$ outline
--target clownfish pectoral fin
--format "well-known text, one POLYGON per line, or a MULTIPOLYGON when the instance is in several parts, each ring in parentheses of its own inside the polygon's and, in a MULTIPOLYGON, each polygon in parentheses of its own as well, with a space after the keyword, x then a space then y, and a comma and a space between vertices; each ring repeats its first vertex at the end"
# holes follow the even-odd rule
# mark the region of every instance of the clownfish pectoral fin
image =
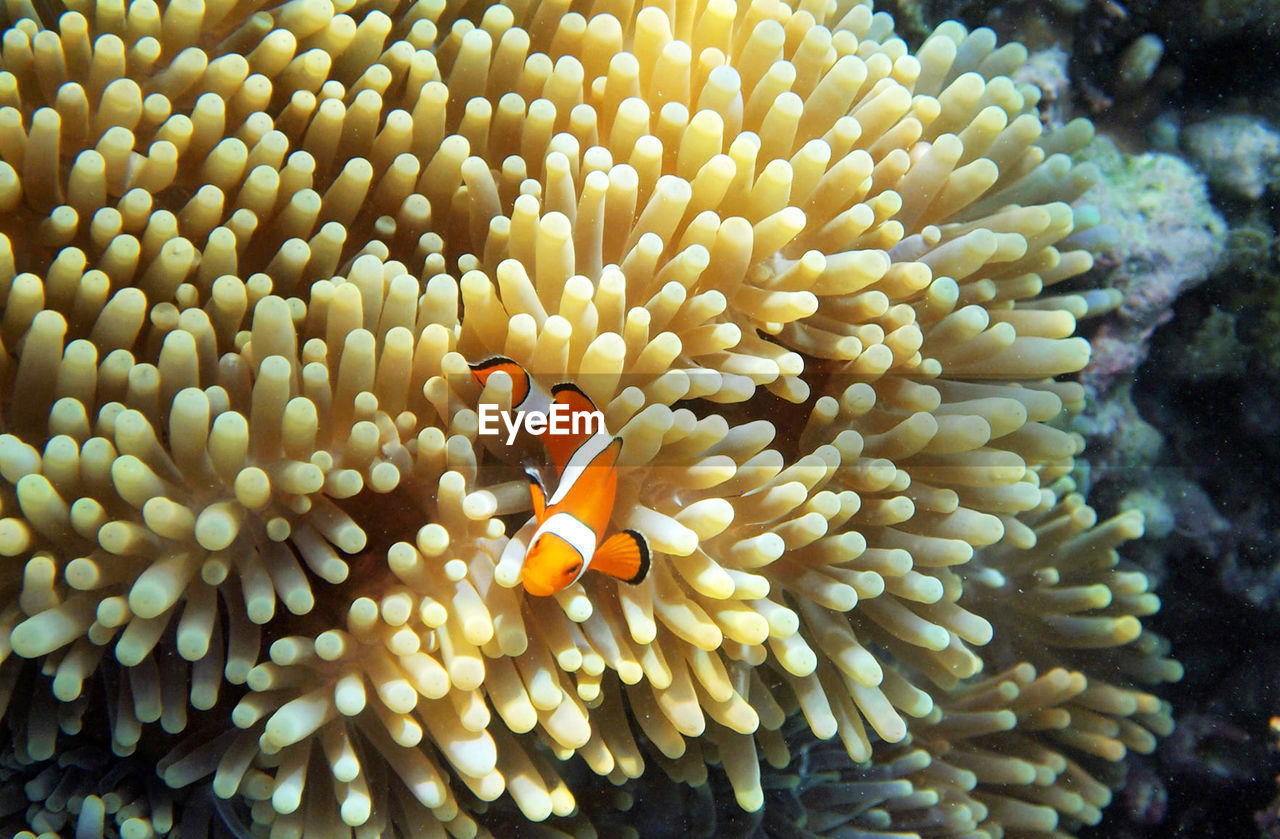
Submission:
POLYGON ((640 583, 647 575, 650 565, 650 553, 645 538, 633 530, 625 530, 609 537, 596 550, 591 560, 590 568, 632 584, 640 583))
POLYGON ((576 384, 562 383, 552 387, 552 408, 562 406, 568 409, 568 433, 546 434, 543 439, 546 447, 558 472, 562 473, 574 452, 588 439, 597 433, 604 432, 603 421, 595 419, 600 415, 594 403, 576 384))
POLYGON ((473 376, 479 384, 483 388, 490 376, 498 372, 506 372, 511 379, 512 387, 511 408, 516 409, 527 399, 530 389, 530 379, 528 373, 516 361, 504 356, 494 356, 482 361, 469 365, 473 376))
POLYGON ((539 475, 533 467, 528 467, 524 470, 529 481, 532 504, 536 522, 541 523, 546 519, 546 494, 539 475))

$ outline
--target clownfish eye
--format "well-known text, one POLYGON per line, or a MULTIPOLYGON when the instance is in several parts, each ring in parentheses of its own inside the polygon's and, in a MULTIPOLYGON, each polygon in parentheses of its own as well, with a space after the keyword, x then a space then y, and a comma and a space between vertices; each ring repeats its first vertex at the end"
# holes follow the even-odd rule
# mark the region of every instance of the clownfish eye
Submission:
POLYGON ((575 576, 581 571, 582 567, 582 561, 576 561, 566 568, 567 573, 575 576))

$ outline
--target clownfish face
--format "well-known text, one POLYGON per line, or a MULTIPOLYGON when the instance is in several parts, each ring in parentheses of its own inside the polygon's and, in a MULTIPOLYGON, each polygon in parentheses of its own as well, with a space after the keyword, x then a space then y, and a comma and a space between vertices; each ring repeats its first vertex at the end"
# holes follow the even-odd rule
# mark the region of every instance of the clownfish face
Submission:
POLYGON ((536 596, 548 596, 566 588, 578 578, 583 569, 583 557, 561 537, 554 533, 542 533, 533 543, 527 553, 522 573, 522 583, 529 594, 536 596))

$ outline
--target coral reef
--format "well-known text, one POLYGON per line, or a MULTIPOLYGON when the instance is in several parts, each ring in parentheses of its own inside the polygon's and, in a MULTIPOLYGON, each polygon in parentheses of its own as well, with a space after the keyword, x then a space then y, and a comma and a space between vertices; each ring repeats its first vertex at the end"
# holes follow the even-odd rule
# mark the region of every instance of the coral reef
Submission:
POLYGON ((1280 136, 1265 121, 1253 116, 1241 114, 1216 117, 1188 126, 1182 131, 1181 140, 1188 156, 1207 177, 1212 186, 1230 196, 1250 201, 1258 199, 1280 182, 1280 136))
MULTIPOLYGON (((1280 577, 1275 560, 1278 542, 1273 525, 1276 499, 1271 478, 1275 460, 1275 377, 1267 360, 1270 336, 1263 324, 1274 315, 1268 290, 1275 268, 1266 216, 1252 209, 1241 213, 1239 200, 1227 198, 1222 209, 1233 222, 1227 253, 1215 277, 1177 300, 1172 319, 1154 333, 1149 360, 1138 370, 1122 405, 1114 399, 1095 415, 1114 410, 1159 446, 1146 447, 1132 473, 1114 473, 1091 498, 1101 506, 1135 507, 1149 513, 1146 539, 1129 554, 1159 584, 1167 605, 1157 626, 1178 636, 1175 645, 1188 666, 1188 678, 1175 689, 1176 704, 1190 716, 1184 734, 1159 750, 1158 763, 1135 765, 1134 790, 1121 796, 1134 826, 1121 836, 1149 836, 1141 801, 1166 801, 1162 835, 1237 836, 1251 830, 1250 810, 1262 807, 1268 798, 1256 779, 1274 772, 1262 746, 1266 723, 1275 703, 1253 686, 1274 684, 1280 670, 1267 637, 1275 631, 1280 577), (1194 623, 1195 631, 1177 629, 1194 623)), ((1119 423, 1106 433, 1126 449, 1119 423)))
POLYGON ((1182 44, 1188 41, 1207 42, 1223 42, 1251 31, 1260 32, 1272 31, 1280 21, 1280 5, 1270 0, 1176 0, 1172 3, 1163 3, 1158 0, 1136 0, 1127 4, 1130 14, 1147 19, 1166 21, 1164 27, 1172 32, 1181 30, 1176 37, 1182 44), (1190 21, 1194 24, 1180 27, 1169 25, 1176 20, 1190 21))
MULTIPOLYGON (((760 763, 788 764, 787 719, 902 785, 867 793, 869 831, 1058 835, 1099 821, 1128 752, 1149 752, 1172 725, 1168 706, 1147 689, 1182 675, 1141 621, 1159 607, 1142 573, 1118 568, 1117 545, 1142 533, 1135 512, 1099 522, 1068 477, 1083 441, 1062 427, 1084 392, 1067 380, 1090 356, 1076 320, 1116 307, 1120 294, 1052 288, 1092 267, 1096 216, 1070 208, 1098 174, 1070 157, 1093 138, 1084 120, 1043 130, 1035 87, 1013 81, 1027 50, 950 22, 912 52, 868 3, 538 4, 361 3, 293 0, 278 7, 195 1, 69 4, 52 12, 14 0, 0 50, 0 367, 4 435, 0 435, 0 676, 17 766, 56 759, 84 735, 119 757, 135 755, 182 797, 183 838, 230 826, 254 836, 504 835, 530 821, 573 834, 611 818, 592 791, 664 776, 700 788, 719 764, 742 811, 766 806, 760 763), (531 597, 519 585, 531 504, 519 465, 476 433, 480 402, 511 406, 511 380, 496 375, 480 391, 466 364, 502 352, 547 385, 571 380, 591 396, 623 443, 613 524, 642 532, 654 550, 652 571, 637 587, 591 575, 553 597, 531 597)), ((108 794, 69 772, 54 803, 31 786, 30 831, 86 819, 85 835, 109 835, 91 802, 108 794)), ((171 796, 140 796, 128 832, 165 834, 171 796)))
POLYGON ((1171 317, 1173 302, 1189 289, 1207 280, 1222 258, 1226 247, 1227 225, 1209 202, 1203 178, 1176 156, 1158 153, 1124 155, 1107 138, 1098 138, 1086 157, 1098 166, 1104 177, 1084 198, 1101 214, 1099 230, 1110 234, 1097 240, 1106 285, 1124 295, 1119 311, 1090 338, 1095 352, 1081 380, 1100 395, 1108 393, 1118 383, 1128 379, 1147 356, 1148 344, 1155 329, 1171 317))
POLYGON ((1067 70, 1069 55, 1060 47, 1055 45, 1029 53, 1028 60, 1014 75, 1017 81, 1035 86, 1041 93, 1038 108, 1042 122, 1048 127, 1057 128, 1070 121, 1071 106, 1070 99, 1070 82, 1067 70))

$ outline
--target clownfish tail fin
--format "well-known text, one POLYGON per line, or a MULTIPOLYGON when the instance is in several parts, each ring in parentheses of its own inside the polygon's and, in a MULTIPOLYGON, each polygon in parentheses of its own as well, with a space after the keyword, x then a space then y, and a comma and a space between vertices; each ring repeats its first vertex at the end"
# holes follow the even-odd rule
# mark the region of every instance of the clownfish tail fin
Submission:
POLYGON ((513 360, 503 355, 494 355, 477 362, 469 363, 469 367, 476 379, 482 382, 491 374, 501 369, 510 371, 512 367, 518 368, 520 366, 513 360))
POLYGON ((651 559, 650 551, 645 538, 637 531, 628 529, 622 532, 632 537, 637 547, 640 557, 639 567, 636 576, 626 581, 633 584, 641 582, 647 575, 650 569, 651 559))
POLYGON ((590 567, 628 583, 637 584, 645 578, 650 568, 650 553, 645 537, 633 530, 624 530, 609 537, 597 549, 591 561, 590 567))
POLYGON ((530 391, 530 379, 527 372, 515 361, 505 356, 497 355, 469 365, 472 375, 478 384, 483 387, 491 375, 498 372, 506 372, 511 379, 512 383, 512 409, 516 408, 524 402, 530 391))

